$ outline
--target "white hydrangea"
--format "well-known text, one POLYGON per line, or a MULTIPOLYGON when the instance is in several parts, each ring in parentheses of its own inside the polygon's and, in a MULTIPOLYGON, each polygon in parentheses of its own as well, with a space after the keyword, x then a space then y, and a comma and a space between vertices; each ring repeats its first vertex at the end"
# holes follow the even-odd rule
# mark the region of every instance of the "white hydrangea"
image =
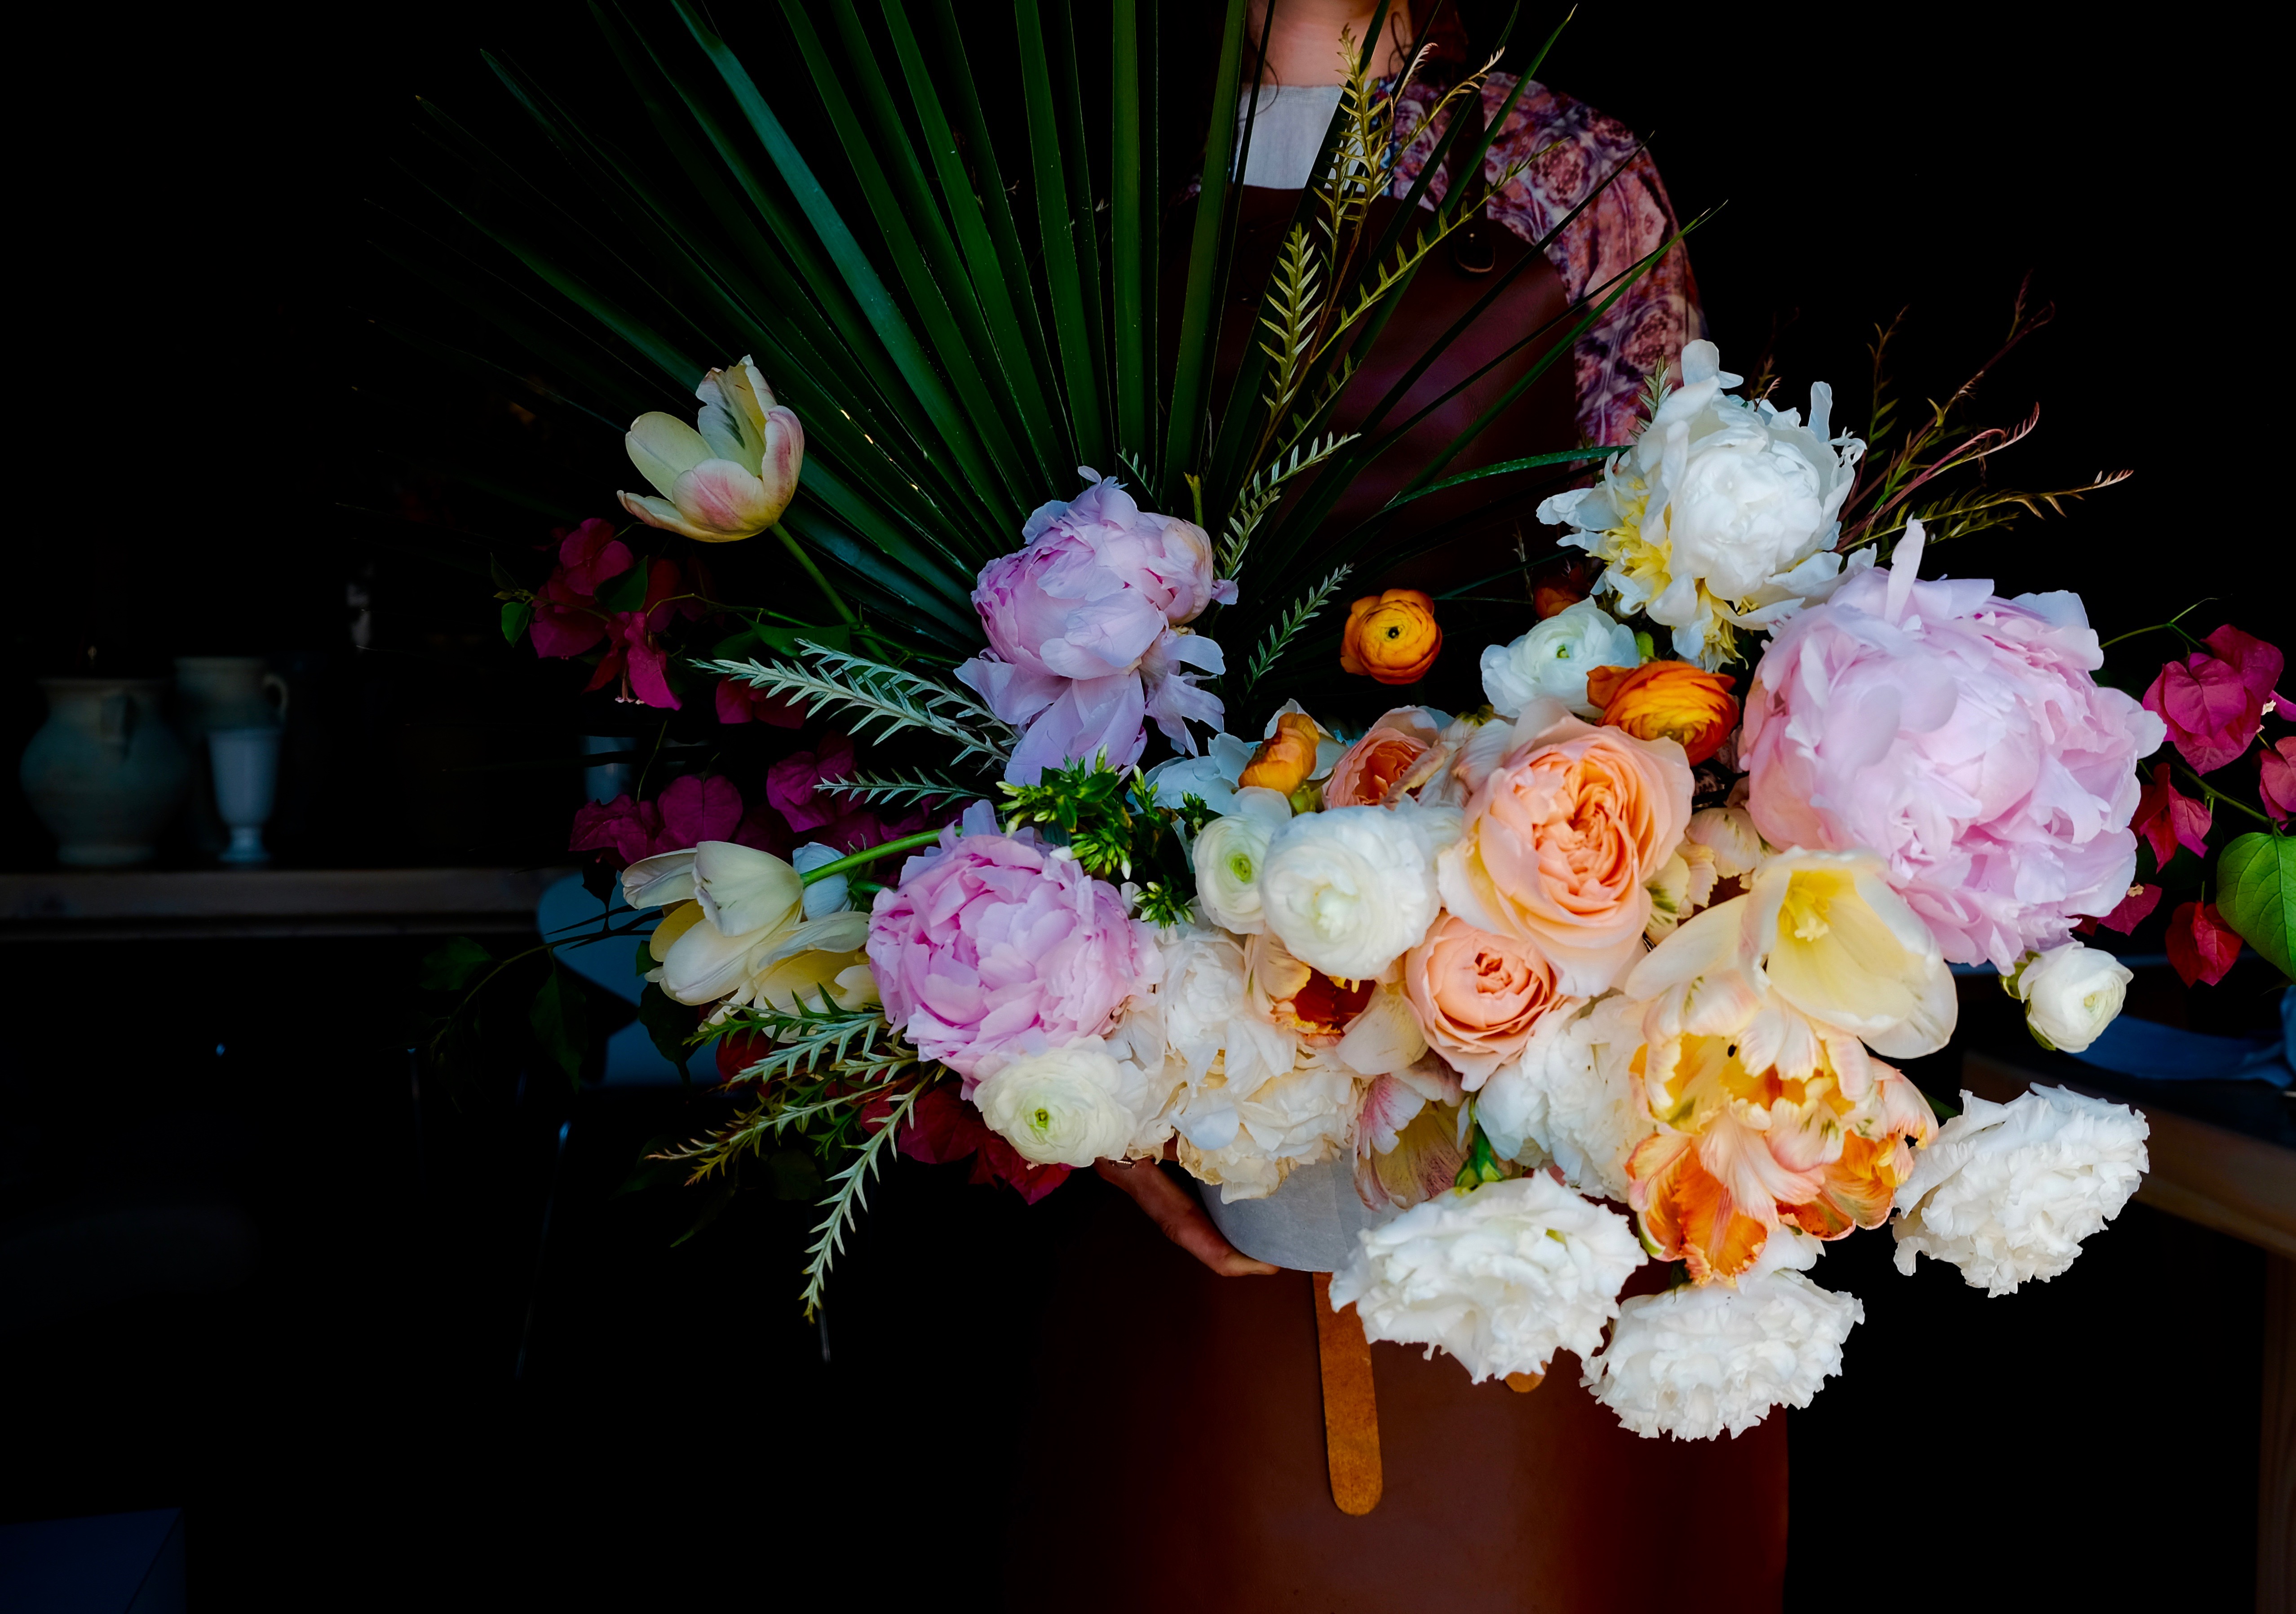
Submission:
POLYGON ((1776 1404, 1807 1407, 1826 1378, 1841 1373, 1842 1346, 1851 1329, 1866 1318, 1857 1298, 1820 1289, 1795 1268, 1811 1265, 1820 1248, 1816 1240, 1782 1228, 1771 1235, 1757 1267, 1732 1287, 1722 1282, 1677 1288, 1661 1295, 1636 1297, 1625 1302, 1606 1349, 1587 1361, 1582 1383, 1628 1428, 1643 1437, 1714 1438, 1726 1428, 1734 1437, 1761 1421, 1776 1404))
POLYGON ((1513 721, 1530 700, 1545 697, 1561 701, 1580 717, 1593 721, 1600 716, 1600 706, 1587 701, 1587 673, 1596 666, 1637 667, 1643 658, 1633 632, 1591 601, 1582 600, 1546 619, 1509 645, 1486 646, 1480 656, 1481 686, 1496 714, 1513 721))
POLYGON ((1613 993, 1586 1005, 1562 1003, 1536 1023, 1521 1059, 1497 1070, 1476 1097, 1476 1116, 1500 1157, 1536 1164, 1552 1160, 1575 1189, 1624 1203, 1631 1187, 1625 1172, 1626 1157, 1652 1129, 1631 1063, 1642 1042, 1641 1002, 1613 993))
POLYGON ((1901 1272, 1913 1272, 1918 1254, 1957 1264, 1968 1283, 1999 1297, 2031 1279, 2048 1280, 2068 1269, 2082 1242, 2120 1213, 2148 1168, 2146 1120, 2131 1108, 2054 1088, 2033 1088, 2005 1106, 1963 1092, 1963 1108, 1915 1157, 1914 1171, 1896 1193, 1896 1262, 1901 1272))
POLYGON ((1331 1286, 1332 1305, 1356 1304, 1367 1338, 1441 1348, 1462 1363, 1476 1381, 1513 1373, 1542 1373, 1557 1348, 1591 1355, 1608 1321, 1619 1314, 1618 1291, 1645 1256, 1627 1219, 1573 1193, 1543 1172, 1467 1190, 1448 1190, 1360 1235, 1358 1253, 1331 1286))
POLYGON ((978 1085, 972 1097, 986 1124, 1034 1164, 1087 1166, 1099 1159, 1158 1153, 1170 1128, 1160 1114, 1165 1109, 1160 1053, 1155 1066, 1156 1076, 1098 1037, 1090 1037, 1061 1049, 1025 1054, 1004 1065, 978 1085))
POLYGON ((1456 810, 1362 806, 1306 814, 1288 821, 1271 842, 1259 879, 1259 900, 1268 925, 1296 959, 1337 979, 1374 978, 1423 937, 1442 905, 1436 884, 1434 858, 1439 844, 1456 837, 1456 810))
POLYGON ((1292 1071, 1241 1091, 1218 1071, 1177 1094, 1166 1116, 1177 1134, 1178 1161, 1199 1181, 1220 1186, 1223 1203, 1264 1198, 1275 1190, 1291 1171, 1331 1158, 1350 1147, 1365 1085, 1364 1079, 1325 1050, 1303 1050, 1292 1071))

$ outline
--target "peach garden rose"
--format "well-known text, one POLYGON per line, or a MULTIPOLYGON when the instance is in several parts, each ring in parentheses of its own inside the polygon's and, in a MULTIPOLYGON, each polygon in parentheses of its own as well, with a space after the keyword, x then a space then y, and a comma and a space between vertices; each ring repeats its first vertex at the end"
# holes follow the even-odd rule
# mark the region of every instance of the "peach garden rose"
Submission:
POLYGON ((1485 932, 1452 915, 1440 919, 1424 942, 1406 953, 1403 964, 1403 988, 1430 1045, 1459 1072, 1470 1091, 1480 1087, 1501 1064, 1520 1055, 1535 1025, 1558 1001, 1553 967, 1535 951, 1512 940, 1485 932))

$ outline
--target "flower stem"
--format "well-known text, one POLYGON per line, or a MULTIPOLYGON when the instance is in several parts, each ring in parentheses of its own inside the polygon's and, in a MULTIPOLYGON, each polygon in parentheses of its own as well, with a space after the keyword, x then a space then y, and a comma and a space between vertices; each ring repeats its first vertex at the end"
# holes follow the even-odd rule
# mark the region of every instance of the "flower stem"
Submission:
POLYGON ((849 624, 857 624, 859 619, 831 584, 806 549, 786 528, 775 522, 771 529, 822 592, 844 622, 849 624))
POLYGON ((2212 804, 2220 803, 2232 806, 2268 827, 2273 827, 2272 820, 2263 812, 2249 806, 2237 799, 2226 795, 2207 783, 2199 774, 2189 768, 2180 765, 2179 769, 2192 783, 2202 790, 2212 804))
POLYGON ((2102 643, 2099 646, 2100 650, 2146 633, 2161 630, 2173 630, 2189 642, 2194 642, 2192 636, 2180 627, 2181 620, 2202 605, 2211 602, 2215 597, 2205 597, 2189 605, 2164 622, 2130 630, 2102 643))
POLYGON ((941 830, 935 828, 920 832, 858 852, 805 872, 802 877, 803 883, 809 885, 819 880, 899 852, 938 842, 941 830))

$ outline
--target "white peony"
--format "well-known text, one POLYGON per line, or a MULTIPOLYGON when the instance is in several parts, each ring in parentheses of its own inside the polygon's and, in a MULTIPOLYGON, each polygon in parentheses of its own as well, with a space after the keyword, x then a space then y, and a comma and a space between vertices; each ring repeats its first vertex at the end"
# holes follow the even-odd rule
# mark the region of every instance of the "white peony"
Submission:
POLYGON ((1720 369, 1716 346, 1700 340, 1684 347, 1677 380, 1629 451, 1609 459, 1598 485, 1552 497, 1538 508, 1541 521, 1574 527, 1562 540, 1587 549, 1609 564, 1596 587, 1615 596, 1621 615, 1641 611, 1672 630, 1676 653, 1712 671, 1733 657, 1735 629, 1766 630, 1833 592, 1848 573, 1873 564, 1870 548, 1845 563, 1832 550, 1864 444, 1853 437, 1830 438, 1831 388, 1813 385, 1809 424, 1763 399, 1750 403, 1726 394, 1742 379, 1720 369))
POLYGON ((1458 814, 1454 809, 1344 807, 1292 819, 1273 838, 1259 876, 1259 896, 1268 926, 1298 959, 1339 980, 1374 978, 1423 938, 1442 905, 1436 885, 1434 857, 1439 844, 1456 836, 1458 814))
POLYGON ((1215 1071, 1245 1093, 1270 1076, 1289 1072, 1296 1061, 1298 1037, 1271 1023, 1250 995, 1244 946, 1238 939, 1220 930, 1191 926, 1172 927, 1159 935, 1165 966, 1158 992, 1167 1043, 1188 1085, 1196 1085, 1215 1071))
POLYGON ((1100 1038, 1085 1038, 1064 1048, 1020 1056, 983 1079, 972 1095, 986 1124, 1032 1163, 1084 1167, 1099 1159, 1150 1152, 1143 1135, 1155 1132, 1164 1095, 1138 1063, 1118 1057, 1100 1038))
POLYGON ((1628 1153, 1654 1129, 1644 1106, 1641 1083, 1631 1065, 1642 1043, 1642 1002, 1614 993, 1587 1005, 1562 1004, 1537 1022, 1520 1060, 1501 1067, 1476 1097, 1475 1116, 1500 1157, 1536 1164, 1552 1161, 1579 1190, 1625 1203, 1631 1187, 1624 1168, 1628 1153))
POLYGON ((1599 1345, 1604 1323, 1619 1314, 1618 1291, 1645 1256, 1627 1219, 1573 1193, 1542 1172, 1466 1190, 1447 1190, 1359 1236, 1359 1249, 1348 1269, 1334 1277, 1330 1292, 1333 1307, 1355 1302, 1367 1338, 1442 1348, 1463 1363, 1476 1381, 1513 1373, 1542 1373, 1557 1348, 1589 1356, 1599 1345))
POLYGON ((1233 792, 1233 811, 1206 825, 1195 841, 1191 856, 1196 872, 1198 902, 1205 916, 1229 931, 1255 935, 1267 929, 1259 885, 1272 838, 1292 818, 1290 804, 1283 795, 1271 789, 1250 787, 1233 792))
POLYGON ((1483 689, 1496 714, 1512 721, 1530 700, 1545 697, 1561 701, 1580 717, 1593 721, 1600 716, 1600 706, 1588 702, 1587 686, 1588 671, 1601 666, 1637 667, 1643 659, 1633 632, 1591 601, 1581 600, 1542 622, 1510 645, 1487 646, 1480 658, 1483 689))
POLYGON ((2027 1004, 2028 1025, 2045 1046, 2070 1053, 2081 1053, 2120 1015, 2132 972, 2107 952, 2069 941, 2026 960, 2009 982, 2012 992, 2027 1004))
POLYGON ((1179 1163, 1200 1181, 1221 1186, 1223 1203, 1266 1197, 1274 1192, 1292 1170, 1331 1158, 1350 1146, 1363 1099, 1364 1079, 1324 1050, 1304 1050, 1289 1074, 1262 1081, 1242 1094, 1220 1074, 1212 1074, 1179 1094, 1167 1116, 1177 1133, 1179 1163))
POLYGON ((1963 1108, 1915 1157, 1913 1173, 1896 1191, 1896 1260, 1900 1272, 1911 1273, 1920 1254, 1959 1265, 1966 1282, 1997 1297, 2032 1279, 2048 1280, 2068 1269, 2084 1240, 2120 1213, 2148 1168, 2145 1118, 2129 1108, 2053 1088, 2032 1088, 2005 1107, 1964 1092, 1963 1108))
POLYGON ((1758 1265, 1733 1288, 1725 1283, 1680 1287, 1660 1295, 1637 1297, 1625 1302, 1606 1349, 1587 1361, 1582 1383, 1628 1428, 1643 1437, 1715 1438, 1726 1427, 1734 1437, 1761 1421, 1775 1404, 1807 1407, 1826 1377, 1841 1373, 1841 1347, 1853 1326, 1866 1320, 1857 1297, 1826 1291, 1792 1268, 1809 1266, 1820 1248, 1814 1239, 1784 1229, 1771 1234, 1758 1265))

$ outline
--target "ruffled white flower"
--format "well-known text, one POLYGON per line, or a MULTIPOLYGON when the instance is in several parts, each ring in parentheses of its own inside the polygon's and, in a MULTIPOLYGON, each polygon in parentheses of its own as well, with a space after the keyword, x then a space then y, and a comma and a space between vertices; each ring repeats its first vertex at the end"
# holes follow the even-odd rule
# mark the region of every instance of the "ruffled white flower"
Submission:
POLYGON ((1632 1188, 1624 1165, 1634 1147, 1653 1130, 1632 1062, 1642 1043, 1641 1002, 1613 993, 1585 1006, 1560 1005, 1536 1023, 1520 1061, 1501 1067, 1476 1097, 1476 1117, 1499 1156, 1529 1164, 1554 1163, 1572 1188, 1624 1203, 1632 1188))
POLYGON ((1436 885, 1434 853, 1457 833, 1457 812, 1447 809, 1349 807, 1295 817, 1276 834, 1270 844, 1258 885, 1267 925, 1297 959, 1340 980, 1375 977, 1424 936, 1442 906, 1436 885))
POLYGON ((1826 1378, 1841 1372, 1842 1346, 1852 1328, 1866 1318, 1857 1297, 1826 1291, 1792 1268, 1811 1265, 1820 1248, 1817 1241, 1787 1229, 1773 1232, 1755 1269, 1732 1287, 1718 1281, 1627 1300, 1604 1351, 1587 1361, 1582 1383, 1629 1429, 1644 1437, 1714 1438, 1726 1428, 1734 1437, 1761 1421, 1774 1405, 1807 1407, 1826 1378))
POLYGON ((1243 1095, 1217 1071, 1179 1093, 1167 1116, 1177 1132, 1179 1163, 1200 1181, 1220 1186, 1223 1203, 1267 1197, 1294 1169, 1329 1159, 1349 1147, 1363 1098, 1364 1079, 1325 1050, 1304 1050, 1290 1073, 1259 1082, 1243 1095))
POLYGON ((1250 787, 1231 792, 1232 811, 1205 826, 1192 849, 1199 903, 1206 917, 1228 930, 1241 934, 1258 934, 1267 930, 1260 885, 1272 839, 1292 818, 1291 805, 1283 795, 1272 789, 1250 787))
POLYGON ((1645 1256, 1626 1218, 1574 1194, 1542 1173, 1464 1190, 1448 1190, 1362 1234, 1352 1264, 1333 1278, 1330 1297, 1334 1307, 1355 1303, 1367 1338, 1441 1348, 1461 1362, 1476 1381, 1513 1373, 1542 1373, 1557 1348, 1589 1356, 1599 1345, 1604 1323, 1620 1313, 1618 1292, 1645 1256))
POLYGON ((1753 872, 1771 852, 1754 825, 1751 814, 1742 804, 1702 809, 1693 814, 1685 834, 1686 842, 1706 847, 1713 857, 1716 874, 1722 879, 1740 878, 1753 872))
POLYGON ((1969 1284, 1999 1297, 2030 1279, 2049 1280, 2070 1267, 2083 1241, 2119 1214, 2149 1167, 2146 1120, 2133 1109, 2055 1088, 2033 1088, 2005 1107, 1964 1092, 1963 1108, 1915 1157, 1914 1172, 1896 1192, 1896 1262, 1901 1272, 1913 1272, 1918 1254, 1955 1264, 1969 1284))
POLYGON ((1176 811, 1183 807, 1186 795, 1196 795, 1216 813, 1226 814, 1235 811, 1235 790, 1242 769, 1248 765, 1255 748, 1251 742, 1224 732, 1211 734, 1201 756, 1176 756, 1148 770, 1144 777, 1153 792, 1157 806, 1176 811))
POLYGON ((1534 698, 1559 699, 1578 716, 1593 721, 1600 716, 1600 706, 1588 703, 1587 676, 1593 668, 1606 666, 1635 668, 1643 659, 1633 632, 1591 601, 1581 600, 1542 622, 1510 645, 1486 646, 1480 660, 1483 689, 1496 714, 1511 721, 1534 698))
POLYGON ((1023 1055, 1004 1065, 978 1085, 973 1099, 986 1123, 1031 1163, 1083 1167, 1101 1159, 1150 1153, 1142 1134, 1152 1132, 1164 1096, 1137 1062, 1119 1057, 1097 1037, 1083 1039, 1065 1048, 1023 1055))
POLYGON ((1712 850, 1686 838, 1644 885, 1652 898, 1652 914, 1644 934, 1653 944, 1672 933, 1682 922, 1708 903, 1719 880, 1718 869, 1712 850))
POLYGON ((2132 972, 2109 953, 2070 941, 2027 959, 2009 980, 2012 992, 2027 1004, 2028 1025, 2045 1046, 2073 1054, 2086 1050, 2120 1013, 2132 972))
POLYGON ((1640 611, 1673 630, 1675 653, 1712 671, 1732 657, 1738 629, 1765 630, 1833 591, 1848 574, 1873 564, 1870 548, 1845 562, 1832 550, 1864 444, 1853 437, 1830 438, 1831 389, 1823 383, 1812 387, 1810 421, 1805 428, 1797 412, 1726 395, 1742 378, 1721 370, 1716 346, 1702 340, 1685 346, 1678 381, 1629 451, 1609 459, 1599 485, 1552 497, 1538 508, 1541 521, 1576 528, 1562 538, 1608 563, 1596 588, 1614 596, 1622 616, 1640 611))
POLYGON ((1245 949, 1240 941, 1222 931, 1201 926, 1174 926, 1159 936, 1165 968, 1158 992, 1168 1049, 1193 1088, 1215 1072, 1244 1094, 1271 1076, 1290 1072, 1297 1058, 1298 1037, 1272 1023, 1250 993, 1245 949))

